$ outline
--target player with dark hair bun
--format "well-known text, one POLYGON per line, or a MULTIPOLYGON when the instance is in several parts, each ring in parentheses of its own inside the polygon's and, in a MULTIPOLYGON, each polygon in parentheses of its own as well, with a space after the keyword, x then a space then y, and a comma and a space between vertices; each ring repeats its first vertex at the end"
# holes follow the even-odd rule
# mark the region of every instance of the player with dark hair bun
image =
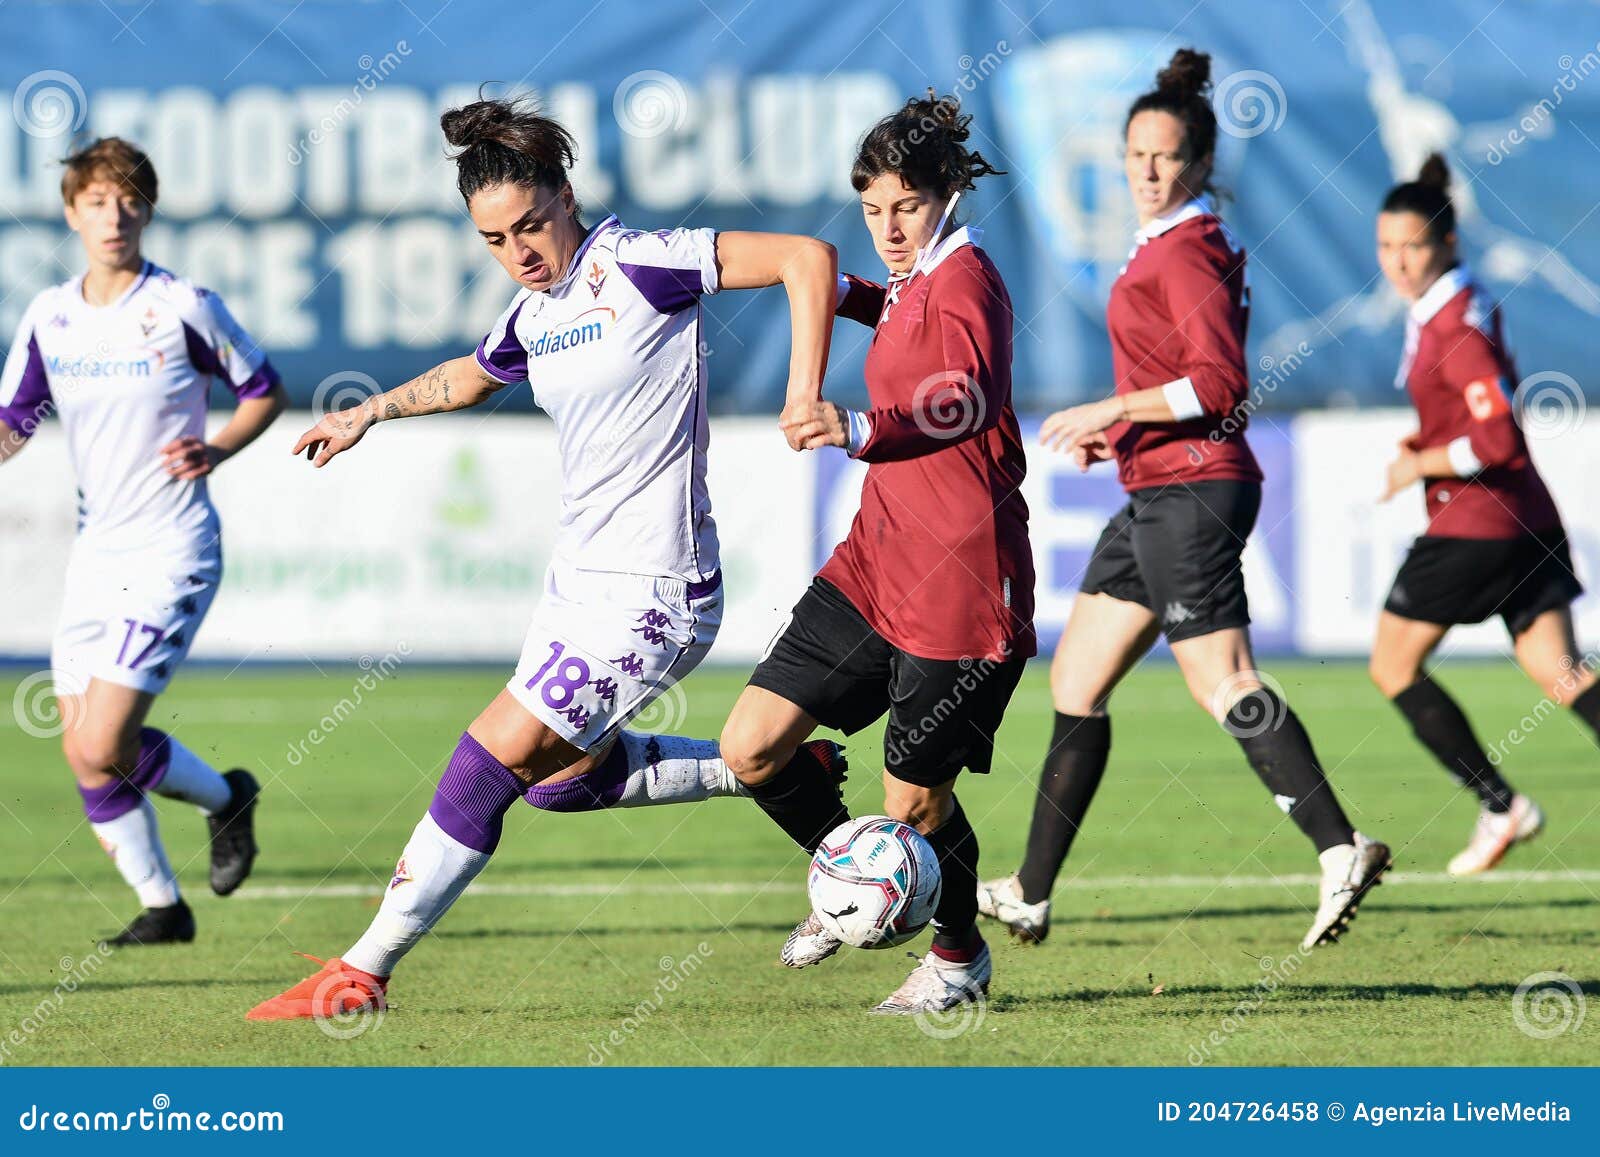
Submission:
POLYGON ((1580 593, 1560 515, 1531 458, 1515 408, 1516 372, 1505 342, 1500 312, 1460 259, 1446 162, 1433 153, 1415 180, 1397 185, 1386 195, 1377 219, 1377 253, 1382 272, 1409 306, 1404 351, 1395 383, 1408 391, 1420 428, 1403 440, 1388 472, 1385 500, 1422 481, 1429 521, 1399 570, 1380 618, 1369 670, 1375 683, 1404 715, 1419 740, 1480 801, 1480 813, 1468 843, 1447 865, 1453 875, 1477 874, 1495 867, 1511 847, 1537 836, 1545 820, 1537 803, 1512 788, 1485 752, 1459 706, 1423 667, 1452 626, 1499 615, 1510 633, 1519 665, 1554 702, 1568 706, 1600 735, 1600 693, 1591 667, 1579 662, 1570 605, 1580 593))
POLYGON ((1125 123, 1125 172, 1140 226, 1134 249, 1112 289, 1106 314, 1116 381, 1112 397, 1051 414, 1042 427, 1044 445, 1073 455, 1080 468, 1114 459, 1130 501, 1108 524, 1094 552, 1051 666, 1055 722, 1020 873, 981 886, 979 908, 1024 941, 1039 942, 1048 932, 1051 889, 1107 767, 1111 739, 1108 698, 1163 632, 1193 697, 1239 744, 1262 783, 1315 847, 1322 868, 1317 913, 1301 944, 1308 949, 1342 935, 1363 896, 1390 866, 1389 848, 1356 833, 1339 804, 1298 717, 1255 669, 1241 556, 1260 507, 1262 474, 1243 435, 1249 408, 1245 345, 1249 300, 1245 252, 1205 196, 1211 187, 1217 126, 1209 95, 1210 57, 1187 47, 1175 53, 1151 90, 1134 101, 1125 123))
POLYGON ((390 973, 487 865, 500 840, 504 816, 520 797, 541 810, 560 812, 692 801, 742 793, 708 742, 631 733, 625 724, 702 662, 718 630, 722 605, 719 547, 706 484, 707 374, 701 339, 701 298, 725 290, 784 285, 790 301, 793 336, 789 396, 817 395, 826 367, 838 271, 833 247, 807 237, 681 228, 649 232, 625 228, 614 216, 585 227, 568 176, 575 150, 568 130, 522 101, 480 100, 441 117, 468 212, 491 253, 520 288, 477 349, 361 405, 325 416, 295 445, 320 467, 353 446, 380 420, 474 407, 508 384, 528 384, 555 424, 561 460, 560 520, 544 590, 513 677, 459 739, 427 813, 414 830, 370 928, 344 956, 248 1014, 255 1021, 319 1017, 384 1005, 390 973))
MULTIPOLYGON (((849 818, 827 767, 805 758, 806 740, 820 725, 853 734, 886 715, 884 810, 927 836, 944 876, 931 950, 875 1012, 901 1015, 940 1010, 978 999, 989 985, 992 958, 976 926, 977 839, 953 791, 960 770, 989 771, 996 728, 1035 643, 1032 624, 1034 576, 1023 497, 1024 451, 1011 401, 1012 309, 1004 281, 979 244, 981 232, 955 219, 957 200, 995 168, 968 146, 971 118, 953 97, 930 93, 881 120, 864 136, 851 174, 866 224, 889 274, 886 284, 841 277, 838 313, 875 330, 864 371, 871 408, 852 412, 816 396, 791 398, 782 421, 790 445, 799 451, 835 447, 869 464, 857 515, 848 535, 818 574, 738 701, 721 735, 722 758, 768 814, 800 847, 814 852, 828 831, 849 818)), ((818 964, 841 946, 812 913, 792 931, 779 957, 790 968, 818 964)))

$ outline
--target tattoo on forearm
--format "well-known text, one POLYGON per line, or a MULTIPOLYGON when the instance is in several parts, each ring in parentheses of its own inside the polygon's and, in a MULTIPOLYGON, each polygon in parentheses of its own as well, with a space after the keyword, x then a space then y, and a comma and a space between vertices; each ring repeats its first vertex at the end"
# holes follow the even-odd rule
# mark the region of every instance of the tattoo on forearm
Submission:
POLYGON ((403 416, 401 408, 396 402, 392 401, 386 403, 384 410, 384 418, 389 419, 398 418, 403 416))

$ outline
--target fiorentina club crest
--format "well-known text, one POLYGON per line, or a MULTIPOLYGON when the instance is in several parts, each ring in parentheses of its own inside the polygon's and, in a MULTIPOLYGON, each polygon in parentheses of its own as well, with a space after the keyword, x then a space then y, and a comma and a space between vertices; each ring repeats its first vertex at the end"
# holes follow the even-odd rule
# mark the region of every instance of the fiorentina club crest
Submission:
POLYGON ((606 279, 606 273, 603 267, 596 261, 592 261, 591 266, 586 279, 586 283, 594 296, 597 299, 606 279))
POLYGON ((412 878, 409 873, 405 860, 403 856, 397 863, 393 876, 387 890, 392 890, 404 883, 411 882, 412 878))
POLYGON ((140 321, 140 327, 145 338, 151 337, 159 324, 159 319, 153 307, 150 307, 140 321))

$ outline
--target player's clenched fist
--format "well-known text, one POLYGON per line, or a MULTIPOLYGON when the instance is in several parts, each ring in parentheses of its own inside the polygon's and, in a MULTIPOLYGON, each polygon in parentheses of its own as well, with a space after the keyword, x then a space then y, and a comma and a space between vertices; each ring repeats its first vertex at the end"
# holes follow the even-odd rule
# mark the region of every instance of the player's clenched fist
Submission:
POLYGON ((846 447, 848 443, 849 421, 846 412, 834 403, 818 400, 789 402, 780 416, 780 425, 791 448, 797 451, 817 449, 826 446, 846 447))

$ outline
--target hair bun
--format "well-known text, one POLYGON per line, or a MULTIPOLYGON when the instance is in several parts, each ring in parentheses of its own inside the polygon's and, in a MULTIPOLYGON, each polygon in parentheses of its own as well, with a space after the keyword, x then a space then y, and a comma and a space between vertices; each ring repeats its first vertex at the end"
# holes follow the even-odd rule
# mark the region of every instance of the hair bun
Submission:
POLYGON ((1451 181, 1451 174, 1444 156, 1438 152, 1431 152, 1424 161, 1418 173, 1416 180, 1418 184, 1436 188, 1443 192, 1448 192, 1451 181))
POLYGON ((446 112, 441 116, 440 124, 449 145, 456 148, 468 148, 484 140, 499 140, 512 118, 513 107, 509 102, 493 100, 480 100, 446 112))
POLYGON ((1210 83, 1211 56, 1191 48, 1179 48, 1173 55, 1167 66, 1158 73, 1156 83, 1156 92, 1186 99, 1204 95, 1210 83))

